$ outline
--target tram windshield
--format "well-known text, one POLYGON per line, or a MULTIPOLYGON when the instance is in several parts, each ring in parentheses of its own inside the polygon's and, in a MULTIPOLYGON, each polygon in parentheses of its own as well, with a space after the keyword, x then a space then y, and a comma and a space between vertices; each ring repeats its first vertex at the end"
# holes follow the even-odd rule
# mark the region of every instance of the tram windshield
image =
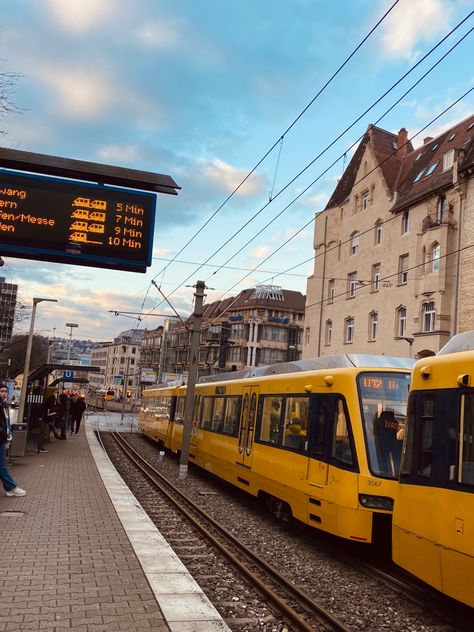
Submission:
POLYGON ((406 413, 410 379, 410 373, 366 372, 361 374, 357 377, 365 435, 368 452, 369 468, 374 475, 392 478, 398 478, 405 430, 406 413))

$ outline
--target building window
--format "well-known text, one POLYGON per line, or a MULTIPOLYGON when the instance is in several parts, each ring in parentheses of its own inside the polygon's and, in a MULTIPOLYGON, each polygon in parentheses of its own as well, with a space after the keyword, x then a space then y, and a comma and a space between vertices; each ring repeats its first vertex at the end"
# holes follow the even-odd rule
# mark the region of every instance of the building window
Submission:
POLYGON ((326 345, 330 345, 332 340, 332 322, 331 320, 327 320, 325 326, 325 343, 326 345))
POLYGON ((374 264, 372 267, 372 291, 374 292, 379 290, 380 286, 380 274, 381 268, 380 264, 374 264))
POLYGON ((438 272, 439 270, 440 254, 440 244, 436 243, 435 243, 432 248, 431 255, 432 255, 431 260, 432 272, 438 272))
POLYGON ((354 339, 354 333, 355 323, 354 318, 350 317, 345 319, 345 323, 344 334, 345 340, 344 338, 345 343, 352 343, 354 339))
POLYGON ((376 340, 378 331, 378 313, 376 312, 372 312, 369 316, 369 339, 373 341, 374 340, 376 340))
POLYGON ((423 332, 433 332, 435 329, 435 306, 434 302, 424 303, 422 308, 423 316, 422 322, 423 326, 423 332))
POLYGON ((454 148, 443 155, 443 171, 447 171, 447 170, 451 169, 454 163, 454 148))
POLYGON ((406 284, 408 280, 409 255, 406 254, 399 257, 399 281, 398 279, 399 284, 406 284))
POLYGON ((443 223, 447 221, 447 214, 449 207, 446 196, 443 195, 438 198, 436 210, 436 219, 437 223, 443 223))
POLYGON ((405 307, 399 307, 396 311, 396 329, 398 337, 404 337, 406 334, 406 324, 407 312, 405 307))
POLYGON ((369 204, 369 193, 367 190, 362 196, 362 209, 364 210, 368 208, 369 204))
POLYGON ((383 221, 379 219, 375 224, 374 233, 374 241, 375 245, 377 245, 381 244, 382 236, 382 227, 383 221))
POLYGON ((410 225, 409 220, 409 215, 408 211, 405 211, 402 216, 402 234, 409 232, 410 225))
POLYGON ((308 345, 310 341, 310 328, 308 327, 306 327, 305 336, 305 344, 308 345))
POLYGON ((350 298, 355 297, 356 293, 357 281, 357 272, 352 272, 348 274, 348 287, 347 291, 350 298))
POLYGON ((334 301, 335 291, 335 279, 330 279, 328 282, 328 303, 332 303, 334 301))
POLYGON ((350 254, 352 255, 356 254, 359 248, 359 234, 356 230, 351 236, 350 249, 350 254))

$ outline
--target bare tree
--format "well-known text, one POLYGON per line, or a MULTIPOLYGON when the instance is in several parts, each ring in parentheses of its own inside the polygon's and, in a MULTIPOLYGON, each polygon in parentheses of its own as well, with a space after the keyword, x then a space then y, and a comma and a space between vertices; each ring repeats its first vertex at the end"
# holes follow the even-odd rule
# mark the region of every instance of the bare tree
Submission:
MULTIPOLYGON (((0 118, 4 118, 8 113, 21 113, 23 110, 17 106, 13 99, 13 96, 16 85, 22 75, 18 73, 6 72, 0 72, 0 118)), ((5 133, 4 131, 0 130, 1 135, 5 133)), ((1 64, 5 60, 0 60, 1 64)))

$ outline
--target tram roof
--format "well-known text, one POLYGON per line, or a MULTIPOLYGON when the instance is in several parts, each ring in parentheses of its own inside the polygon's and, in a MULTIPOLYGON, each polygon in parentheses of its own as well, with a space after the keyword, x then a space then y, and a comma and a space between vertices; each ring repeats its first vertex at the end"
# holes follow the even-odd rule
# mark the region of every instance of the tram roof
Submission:
POLYGON ((467 331, 455 335, 440 349, 436 355, 442 355, 461 352, 474 350, 474 331, 467 331))
POLYGON ((312 358, 257 367, 252 367, 239 371, 228 372, 199 378, 198 383, 204 383, 243 379, 254 377, 260 377, 308 371, 361 367, 380 368, 394 368, 412 370, 415 361, 409 358, 363 354, 337 354, 312 358))

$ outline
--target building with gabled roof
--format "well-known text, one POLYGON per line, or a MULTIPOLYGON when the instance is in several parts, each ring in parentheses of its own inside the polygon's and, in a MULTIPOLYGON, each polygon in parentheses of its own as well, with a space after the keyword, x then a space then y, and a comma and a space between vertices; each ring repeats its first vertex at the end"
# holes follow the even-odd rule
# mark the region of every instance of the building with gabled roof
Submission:
POLYGON ((315 259, 314 275, 308 278, 303 357, 352 352, 406 356, 434 354, 454 333, 474 328, 474 180, 472 174, 474 166, 474 114, 434 138, 426 137, 421 147, 413 148, 404 128, 395 134, 374 126, 369 127, 336 187, 324 211, 316 215, 314 237, 315 259))

